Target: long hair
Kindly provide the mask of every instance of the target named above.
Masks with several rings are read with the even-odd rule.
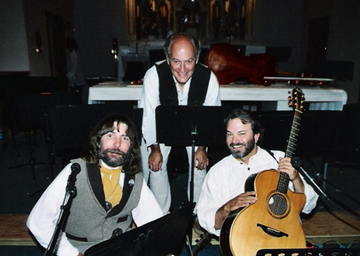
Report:
[[[196,58],[198,58],[200,54],[201,49],[198,41],[195,37],[188,33],[183,32],[179,32],[173,34],[168,37],[167,38],[164,45],[164,52],[167,58],[170,59],[170,51],[172,44],[175,39],[182,38],[187,38],[192,44],[194,48],[194,53]]]
[[[127,129],[126,133],[130,140],[130,145],[129,152],[131,157],[129,163],[125,164],[123,168],[124,172],[130,174],[135,174],[141,171],[141,159],[140,146],[137,134],[136,128],[132,121],[126,117],[119,114],[113,114],[101,120],[95,127],[90,136],[89,142],[82,152],[82,158],[88,163],[93,164],[97,164],[99,161],[99,155],[101,148],[101,139],[103,135],[109,132],[113,131],[113,126],[114,122],[126,124],[128,128]]]

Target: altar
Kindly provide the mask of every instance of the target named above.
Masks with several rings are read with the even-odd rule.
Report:
[[[283,85],[277,85],[265,86],[248,84],[250,85],[220,85],[220,95],[221,101],[252,102],[259,102],[264,103],[263,110],[293,110],[288,105],[288,97],[292,94],[289,94],[295,86]],[[122,82],[104,82],[89,88],[89,94],[88,103],[91,104],[108,101],[136,101],[139,106],[142,90],[142,85],[129,85]],[[309,110],[332,110],[341,111],[347,102],[347,94],[343,89],[314,87],[308,86],[297,86],[301,88],[305,96],[305,100],[309,105]]]

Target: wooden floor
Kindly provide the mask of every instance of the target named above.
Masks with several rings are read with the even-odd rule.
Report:
[[[314,243],[324,243],[330,241],[336,241],[340,243],[350,243],[356,240],[360,241],[360,219],[356,219],[354,216],[341,211],[331,213],[327,212],[316,212],[309,220],[303,219],[303,228],[307,241]]]
[[[0,215],[0,245],[35,245],[30,235],[26,226],[26,222],[28,215],[19,215],[9,214]]]
[[[356,241],[360,242],[360,220],[359,220],[345,212],[335,212],[331,214],[328,212],[317,212],[309,219],[303,219],[303,228],[307,241],[315,244],[318,243],[324,243],[334,241],[347,244]],[[7,215],[0,215],[0,245],[35,245],[27,229],[26,224],[27,215],[16,215],[11,214]],[[199,238],[198,234],[194,232],[193,239],[195,240]],[[216,244],[215,240],[214,244]]]

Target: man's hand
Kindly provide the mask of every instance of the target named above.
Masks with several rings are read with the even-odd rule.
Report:
[[[240,208],[246,207],[250,205],[251,204],[255,203],[258,199],[255,195],[256,194],[255,191],[251,191],[243,193],[229,201],[223,206],[225,211],[230,212],[237,210]]]
[[[305,191],[303,182],[300,177],[298,172],[291,164],[291,158],[287,157],[283,158],[280,158],[279,162],[278,171],[282,172],[286,172],[289,176],[290,181],[293,183],[294,187],[294,191],[298,193],[304,193],[304,191]]]
[[[155,172],[159,171],[161,169],[163,161],[162,155],[160,150],[160,146],[157,144],[153,144],[155,145],[151,145],[151,152],[148,159],[148,164],[150,169]]]
[[[240,194],[239,196],[238,196],[232,199],[225,204],[220,208],[218,210],[216,213],[215,220],[215,229],[219,229],[221,228],[223,223],[232,211],[236,211],[240,208],[246,207],[256,202],[258,199],[255,195],[255,191],[251,191]]]
[[[298,178],[299,178],[298,172],[297,171],[291,164],[291,159],[288,157],[284,157],[286,158],[280,158],[279,162],[278,171],[282,172],[286,172],[289,176],[290,180],[294,180]]]
[[[200,145],[195,153],[194,158],[195,164],[197,169],[202,170],[206,169],[209,164],[209,160],[208,160],[205,147],[201,146]],[[196,164],[197,161],[197,166]]]

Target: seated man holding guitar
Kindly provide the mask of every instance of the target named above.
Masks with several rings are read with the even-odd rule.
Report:
[[[196,209],[200,225],[209,232],[220,237],[220,247],[223,255],[239,255],[244,256],[255,255],[259,249],[268,248],[306,248],[305,237],[302,230],[299,216],[300,212],[310,213],[316,205],[318,197],[314,190],[303,178],[291,164],[291,158],[296,140],[297,127],[294,123],[290,138],[290,144],[286,153],[279,151],[268,151],[261,148],[257,145],[260,137],[260,123],[252,113],[242,109],[234,109],[225,121],[227,128],[226,141],[231,154],[220,161],[211,168],[206,177]],[[302,111],[297,111],[296,116]]]

